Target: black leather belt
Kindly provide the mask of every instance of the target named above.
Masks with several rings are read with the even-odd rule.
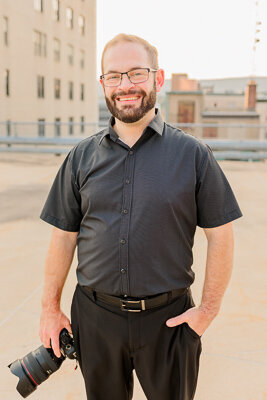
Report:
[[[143,311],[164,305],[170,303],[174,299],[183,295],[187,292],[189,288],[180,289],[176,289],[168,292],[157,295],[149,296],[142,298],[132,298],[126,299],[119,297],[98,292],[86,286],[82,286],[80,287],[90,294],[93,295],[96,300],[100,300],[108,304],[113,305],[120,307],[122,311],[137,312]]]

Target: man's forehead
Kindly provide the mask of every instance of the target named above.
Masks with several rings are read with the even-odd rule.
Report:
[[[130,68],[128,67],[127,71],[123,71],[121,70],[120,72],[120,69],[124,69],[122,68],[117,68],[116,70],[115,66],[112,70],[112,68],[108,68],[106,72],[104,73],[108,73],[123,72],[129,72],[136,69],[140,68],[144,68],[144,65],[135,65],[135,66]]]
[[[104,65],[105,73],[110,72],[124,72],[132,69],[137,68],[149,67],[149,61],[147,52],[141,44],[137,43],[117,43],[107,50],[104,56]]]

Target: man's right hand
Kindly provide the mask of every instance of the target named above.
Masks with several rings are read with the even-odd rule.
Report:
[[[50,341],[51,339],[52,347],[53,351],[58,358],[61,356],[59,345],[59,335],[62,329],[66,328],[70,334],[72,331],[70,321],[64,313],[60,309],[51,311],[52,310],[42,310],[40,321],[40,326],[39,335],[42,342],[45,348],[51,348]]]

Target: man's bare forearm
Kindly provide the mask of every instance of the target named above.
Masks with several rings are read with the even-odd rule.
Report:
[[[44,287],[42,301],[42,308],[48,310],[58,310],[60,307],[60,301],[63,288],[72,262],[77,240],[77,232],[67,232],[54,228],[49,248],[46,259],[44,282]]]
[[[201,304],[200,307],[208,314],[212,317],[217,315],[219,311],[223,297],[231,276],[233,265],[233,257],[234,243],[232,222],[217,228],[204,229],[208,242],[206,268],[205,279],[203,288]]]

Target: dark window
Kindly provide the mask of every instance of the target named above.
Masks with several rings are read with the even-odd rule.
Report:
[[[61,119],[59,118],[55,118],[55,126],[54,135],[56,136],[60,136],[61,134]]]
[[[37,78],[37,97],[39,98],[43,98],[45,97],[44,90],[44,76],[42,76],[38,75]]]
[[[73,100],[73,82],[69,82],[69,99],[72,100]]]
[[[84,100],[84,84],[81,84],[80,89],[80,98],[83,102]]]
[[[54,82],[54,87],[55,97],[56,99],[60,99],[60,79],[55,79]]]
[[[80,129],[81,133],[83,133],[85,132],[85,126],[84,121],[85,123],[85,117],[83,116],[81,116],[80,119],[81,124],[80,125],[81,131]]]
[[[11,122],[12,121],[8,120],[6,122],[6,134],[7,136],[11,136]]]
[[[73,117],[69,117],[69,135],[73,135],[74,132],[74,128],[73,123],[74,119]]]
[[[38,136],[45,136],[45,119],[41,118],[43,119],[38,119]]]
[[[4,72],[5,86],[5,92],[6,96],[10,96],[10,72],[7,68]]]

